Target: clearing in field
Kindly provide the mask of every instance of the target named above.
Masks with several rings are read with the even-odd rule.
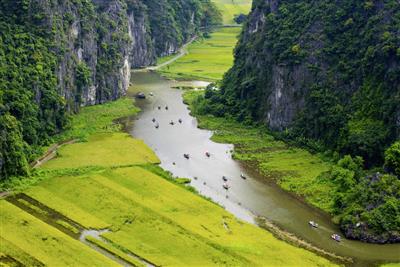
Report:
[[[159,70],[161,74],[171,78],[180,79],[196,79],[212,81],[219,80],[223,77],[223,74],[233,65],[233,50],[237,42],[237,38],[241,30],[240,26],[239,27],[221,28],[211,34],[211,38],[202,39],[191,44],[188,48],[188,54],[171,64],[164,67]]]

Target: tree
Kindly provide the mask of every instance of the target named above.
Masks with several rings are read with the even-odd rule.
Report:
[[[385,151],[385,166],[388,170],[392,172],[398,176],[400,176],[400,141],[398,141],[394,143]]]

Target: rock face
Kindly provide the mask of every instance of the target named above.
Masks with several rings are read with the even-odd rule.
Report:
[[[304,1],[270,0],[254,0],[252,10],[245,25],[235,53],[235,62],[233,67],[227,74],[221,87],[222,99],[229,100],[225,103],[225,111],[235,115],[242,120],[250,119],[263,122],[275,131],[282,131],[300,125],[300,134],[307,138],[320,139],[327,143],[331,143],[334,149],[344,143],[350,143],[347,147],[342,147],[343,153],[353,153],[356,147],[384,147],[383,143],[389,143],[400,137],[399,123],[400,101],[400,37],[398,33],[400,6],[399,1],[366,1],[362,2],[346,1],[336,4],[326,0],[312,2]],[[370,144],[362,143],[372,125],[388,127],[388,132]],[[372,153],[362,150],[359,155],[366,156]],[[339,140],[341,134],[345,140]],[[377,155],[382,151],[377,149]]]
[[[360,34],[359,39],[364,41],[364,35],[368,30],[366,24],[373,20],[386,26],[386,34],[383,28],[370,33],[368,39],[371,51],[381,41],[384,35],[393,42],[393,46],[382,59],[384,73],[393,83],[385,86],[390,87],[392,92],[399,90],[399,79],[387,75],[393,72],[397,73],[399,66],[398,41],[399,37],[395,29],[396,22],[392,18],[393,14],[398,14],[399,3],[395,1],[388,3],[381,1],[370,1],[361,5],[349,3],[343,3],[335,8],[325,1],[318,3],[311,4],[301,1],[297,4],[282,0],[255,0],[236,52],[235,66],[226,80],[224,88],[228,90],[235,86],[237,97],[244,101],[258,97],[256,117],[263,120],[274,130],[282,130],[291,125],[300,111],[304,108],[307,96],[314,84],[326,84],[327,81],[350,96],[366,83],[364,79],[370,71],[358,61],[354,64],[361,65],[351,77],[343,77],[347,66],[336,66],[340,64],[348,64],[350,59],[340,58],[346,54],[336,45],[342,41],[346,45],[346,35]],[[358,51],[354,51],[354,60],[361,60],[368,51],[368,45],[364,47],[360,45]],[[357,43],[347,43],[350,49],[357,49]],[[352,27],[361,25],[363,29],[353,31]],[[324,21],[323,16],[330,17],[331,21]],[[231,85],[229,80],[233,78],[236,85]],[[336,62],[335,55],[343,62]],[[286,21],[287,25],[278,25]],[[333,15],[327,12],[338,12]],[[319,14],[309,14],[314,12]]]
[[[201,14],[197,6],[190,8],[183,12],[179,11],[183,17],[178,17],[188,24],[178,23],[172,13],[182,6],[173,6],[170,2],[176,1],[103,0],[79,1],[63,0],[55,4],[47,0],[32,0],[28,13],[34,18],[38,13],[42,15],[41,26],[53,34],[54,46],[54,52],[58,58],[58,68],[56,72],[58,80],[58,92],[66,99],[68,109],[77,111],[80,106],[91,105],[117,99],[125,94],[129,85],[130,75],[130,69],[155,64],[157,56],[165,56],[176,52],[182,44],[197,33],[200,27]],[[90,79],[80,83],[77,71],[79,67],[89,70]],[[193,3],[197,1],[180,1]]]
[[[68,126],[68,114],[78,112],[81,106],[99,104],[117,99],[126,94],[130,81],[130,72],[132,67],[142,67],[154,64],[158,56],[165,56],[175,52],[188,40],[199,33],[201,29],[209,30],[209,26],[217,24],[221,21],[221,16],[209,0],[0,0],[0,7],[0,180],[15,175],[26,175],[29,170],[27,162],[32,161],[40,151],[38,147],[50,144],[53,137]]]

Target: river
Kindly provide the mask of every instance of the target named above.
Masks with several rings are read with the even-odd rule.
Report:
[[[142,110],[139,115],[134,118],[129,118],[127,122],[127,129],[133,137],[144,140],[147,145],[153,149],[161,161],[161,167],[178,177],[187,177],[192,179],[191,185],[204,195],[223,206],[230,212],[241,219],[254,224],[254,215],[263,216],[282,228],[311,243],[318,247],[341,256],[352,257],[355,261],[354,266],[372,266],[382,262],[400,262],[400,244],[391,244],[383,245],[363,243],[346,239],[339,243],[334,241],[329,237],[333,233],[340,233],[338,227],[332,223],[328,215],[307,205],[281,189],[275,184],[246,167],[231,158],[232,145],[216,143],[210,140],[213,132],[197,128],[197,120],[190,115],[188,108],[182,101],[182,90],[173,89],[178,85],[205,86],[205,82],[179,82],[167,80],[152,72],[133,72],[132,77],[134,83],[129,93],[133,97],[136,92],[143,92],[147,95],[146,99],[139,99],[135,102]],[[222,176],[228,176],[229,190],[224,190]],[[318,222],[319,228],[315,229],[308,225],[309,219]],[[160,127],[157,129],[152,121],[154,117]],[[189,161],[183,157],[184,152],[190,154]],[[211,153],[210,159],[204,155],[206,151]],[[241,172],[247,176],[245,180],[240,177]],[[174,121],[175,125],[170,125],[170,121]],[[178,119],[182,119],[182,123],[178,123]]]

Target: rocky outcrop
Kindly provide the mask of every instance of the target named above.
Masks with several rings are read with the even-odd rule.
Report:
[[[158,56],[166,56],[178,51],[181,45],[199,31],[201,12],[197,11],[198,6],[189,7],[185,10],[174,10],[183,17],[176,17],[171,12],[176,8],[182,8],[182,6],[175,6],[167,0],[161,1],[148,0],[144,1],[134,0],[105,0],[75,1],[65,0],[59,1],[55,4],[47,0],[32,0],[28,13],[32,21],[37,20],[38,14],[43,18],[39,20],[40,27],[48,31],[54,45],[52,49],[58,59],[56,74],[58,81],[58,91],[65,99],[69,110],[78,111],[80,106],[92,105],[116,99],[125,94],[129,85],[130,75],[130,69],[154,65]],[[78,73],[80,69],[88,70],[89,79],[79,80],[86,77],[80,77]],[[192,4],[198,0],[191,0]],[[176,22],[178,18],[183,22]]]

